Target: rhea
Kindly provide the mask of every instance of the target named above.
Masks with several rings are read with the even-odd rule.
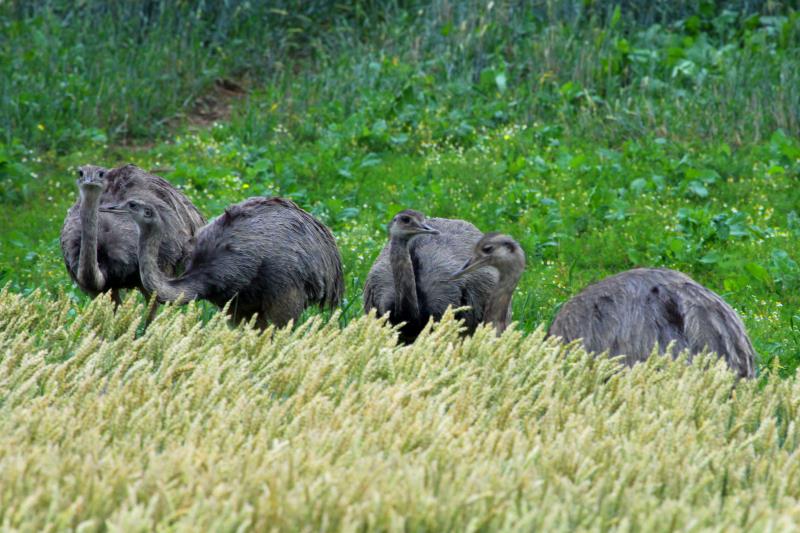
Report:
[[[464,321],[468,331],[473,331],[484,319],[485,303],[496,280],[496,273],[484,269],[467,273],[454,281],[451,275],[465,263],[482,234],[475,226],[466,221],[440,218],[427,218],[419,211],[405,210],[393,217],[388,227],[388,241],[370,270],[364,288],[363,302],[365,313],[375,309],[379,315],[389,314],[390,324],[400,324],[400,340],[405,343],[414,341],[430,319],[439,320],[448,307],[469,307],[457,315]]]
[[[514,292],[524,271],[526,263],[524,252],[519,244],[512,237],[499,233],[487,233],[475,244],[472,256],[459,271],[454,273],[452,279],[456,280],[480,269],[490,268],[496,270],[498,275],[497,282],[493,285],[485,303],[483,321],[493,325],[498,335],[502,333],[510,324],[512,317],[512,300]]]
[[[631,365],[647,359],[656,347],[661,354],[666,353],[670,345],[673,358],[686,349],[692,355],[708,350],[723,358],[729,367],[740,377],[754,378],[754,350],[739,316],[720,296],[682,273],[667,269],[637,268],[604,279],[589,286],[562,306],[549,329],[548,335],[560,337],[565,341],[581,340],[587,351],[595,353],[608,352],[610,356],[624,355],[624,363]]]
[[[83,165],[78,171],[79,200],[69,209],[62,227],[60,239],[64,261],[68,272],[81,290],[93,297],[110,290],[116,304],[120,301],[119,289],[137,288],[147,293],[140,280],[137,248],[136,225],[129,219],[113,217],[99,211],[101,204],[117,204],[133,196],[144,199],[158,207],[169,230],[157,252],[157,262],[162,270],[173,273],[181,269],[189,255],[196,231],[205,224],[204,218],[187,197],[162,178],[148,173],[132,164],[113,169],[92,165]]]
[[[225,212],[200,230],[184,274],[176,278],[167,277],[158,266],[157,252],[166,235],[167,228],[160,210],[150,203],[136,199],[130,200],[119,206],[104,208],[108,213],[129,214],[138,227],[138,247],[140,275],[146,289],[155,292],[159,301],[185,303],[197,299],[207,299],[221,308],[230,301],[228,311],[235,323],[257,314],[256,325],[263,329],[270,323],[281,326],[298,319],[305,308],[312,304],[333,308],[340,302],[343,290],[343,276],[340,254],[333,236],[327,227],[288,199],[255,197],[227,208]]]

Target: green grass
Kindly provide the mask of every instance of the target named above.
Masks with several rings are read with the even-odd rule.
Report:
[[[734,144],[767,137],[777,128],[798,133],[798,14],[789,2],[772,1],[757,12],[752,1],[728,1],[723,9],[706,0],[646,3],[621,9],[611,1],[465,2],[456,6],[442,0],[347,5],[323,0],[311,1],[285,0],[267,5],[236,0],[220,4],[151,0],[111,5],[100,1],[35,0],[0,4],[0,122],[7,126],[0,137],[5,144],[54,149],[64,154],[91,141],[164,138],[215,78],[227,76],[247,80],[269,92],[286,96],[289,109],[303,115],[306,136],[316,129],[304,119],[310,113],[325,124],[363,118],[405,125],[419,120],[412,111],[447,114],[452,124],[434,133],[469,139],[471,128],[512,120],[529,122],[544,117],[596,137],[622,139],[648,133],[722,139]],[[272,124],[260,116],[248,124],[247,134],[264,138]]]
[[[291,133],[279,133],[271,144],[254,146],[243,143],[236,122],[206,131],[182,134],[173,141],[137,152],[126,150],[96,151],[60,159],[63,171],[43,173],[27,201],[8,206],[3,231],[3,277],[21,292],[40,286],[63,290],[82,300],[64,272],[57,240],[63,213],[74,200],[73,173],[65,168],[88,160],[111,164],[133,161],[145,168],[159,169],[170,181],[183,186],[202,211],[213,217],[226,206],[247,196],[279,194],[291,197],[331,226],[337,237],[345,262],[347,286],[345,322],[360,313],[360,289],[369,267],[385,241],[385,224],[400,208],[415,207],[431,215],[464,218],[484,229],[509,232],[521,242],[528,256],[528,268],[514,301],[515,317],[527,331],[549,321],[560,304],[592,280],[638,265],[661,265],[683,270],[721,294],[742,314],[765,366],[776,356],[792,374],[800,355],[795,335],[800,269],[796,264],[798,235],[796,164],[781,154],[787,146],[796,150],[796,141],[777,133],[772,140],[732,151],[726,144],[704,145],[703,150],[661,138],[631,141],[617,147],[552,135],[545,126],[508,125],[477,134],[471,147],[434,144],[419,150],[375,151],[344,135],[324,135],[315,142],[298,143]]]

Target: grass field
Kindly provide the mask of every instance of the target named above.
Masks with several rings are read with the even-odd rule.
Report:
[[[312,319],[293,332],[260,335],[252,329],[231,329],[219,315],[202,326],[199,309],[164,311],[143,336],[136,335],[144,308],[131,299],[115,315],[109,299],[99,299],[76,314],[68,300],[0,293],[2,342],[0,441],[0,520],[4,528],[32,530],[302,530],[609,530],[786,530],[798,525],[800,435],[797,424],[800,394],[796,380],[773,380],[761,388],[756,381],[737,383],[723,364],[706,359],[691,366],[660,357],[621,374],[614,362],[542,340],[542,330],[527,336],[513,331],[499,340],[486,328],[467,341],[460,338],[452,316],[409,347],[397,347],[392,332],[371,317],[352,320],[346,328]]]
[[[525,526],[610,529],[777,528],[796,522],[795,375],[800,356],[800,16],[790,2],[607,2],[603,1],[338,3],[318,1],[196,3],[39,0],[0,3],[0,280],[6,288],[0,299],[0,525],[33,530],[44,526],[104,529],[265,526],[284,528],[493,529]],[[167,311],[146,334],[140,323],[143,302],[134,294],[115,317],[106,302],[91,302],[69,281],[57,240],[66,209],[76,200],[75,168],[84,162],[115,166],[129,161],[178,184],[208,217],[251,195],[287,195],[331,227],[343,254],[347,293],[334,325],[311,311],[297,330],[259,338],[251,331],[227,328],[212,305]],[[520,240],[529,262],[514,300],[515,332],[498,342],[486,335],[461,343],[448,322],[414,348],[393,348],[391,331],[361,317],[361,287],[386,238],[386,222],[403,207],[471,221],[484,231],[504,231]],[[730,389],[730,376],[660,362],[608,378],[613,367],[541,341],[541,334],[562,303],[592,281],[635,266],[665,266],[683,271],[723,296],[742,316],[759,355],[759,382]]]

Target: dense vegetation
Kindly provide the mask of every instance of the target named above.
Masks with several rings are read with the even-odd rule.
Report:
[[[482,4],[419,3],[409,7],[299,3],[265,9],[234,2],[229,10],[152,1],[111,6],[104,3],[22,2],[3,5],[0,77],[5,140],[0,147],[1,198],[3,205],[2,275],[15,290],[62,289],[80,301],[61,267],[56,238],[63,211],[74,199],[72,168],[85,160],[114,165],[128,160],[158,171],[182,186],[209,216],[249,194],[287,194],[328,222],[339,236],[349,273],[348,318],[357,313],[360,282],[383,241],[383,225],[395,210],[410,205],[439,216],[456,216],[517,236],[528,251],[530,266],[516,302],[517,315],[527,329],[549,320],[558,304],[593,278],[637,264],[663,265],[683,269],[725,295],[744,315],[766,363],[777,355],[790,370],[799,358],[794,326],[800,270],[797,265],[798,111],[800,104],[797,13],[772,4],[773,11],[752,12],[752,4],[718,6],[703,2],[644,7],[561,2]],[[246,86],[247,96],[230,97]]]
[[[109,298],[100,298],[74,314],[72,303],[36,294],[28,296],[0,292],[0,392],[0,521],[5,529],[102,531],[197,530],[455,531],[530,530],[788,530],[798,522],[800,389],[795,379],[738,382],[721,362],[705,359],[690,366],[660,356],[621,374],[614,362],[542,339],[542,329],[528,336],[514,331],[497,340],[489,328],[464,341],[451,317],[409,347],[397,347],[393,332],[371,318],[353,319],[345,328],[313,318],[295,330],[262,335],[250,328],[230,329],[220,314],[202,325],[198,308],[165,310],[142,336],[137,333],[145,306],[131,298],[115,314]]]
[[[68,294],[80,307],[86,301],[70,283],[61,263],[57,237],[63,214],[75,197],[74,166],[89,161],[109,166],[132,161],[179,184],[209,217],[250,194],[288,195],[334,228],[344,255],[348,286],[343,323],[360,314],[360,284],[384,240],[384,225],[395,211],[411,206],[435,216],[467,218],[485,230],[505,231],[520,239],[530,262],[515,302],[516,317],[527,331],[551,319],[559,304],[592,280],[639,264],[680,268],[722,294],[743,316],[759,353],[762,372],[779,361],[783,374],[792,374],[800,361],[798,172],[800,168],[800,15],[782,4],[734,3],[466,2],[357,3],[350,7],[326,2],[286,2],[265,8],[238,1],[223,5],[147,1],[116,4],[54,1],[0,3],[0,121],[7,125],[0,139],[0,201],[3,205],[0,280],[23,293],[39,287]]]
[[[268,528],[432,530],[549,529],[784,529],[798,523],[798,369],[800,357],[800,16],[791,2],[582,0],[333,2],[329,1],[225,2],[13,0],[0,5],[0,294],[0,522],[2,528],[107,530]],[[208,217],[250,195],[287,195],[332,227],[343,254],[348,294],[335,318],[308,316],[293,330],[260,334],[247,327],[231,328],[209,304],[167,309],[144,331],[142,298],[133,293],[115,314],[108,297],[90,301],[70,283],[57,239],[65,211],[76,199],[75,170],[82,163],[118,165],[131,161],[178,184]],[[370,318],[360,319],[362,281],[386,239],[385,225],[396,211],[410,206],[435,216],[464,218],[518,238],[529,261],[513,305],[518,326],[498,340],[487,329],[464,341],[449,318],[409,347],[397,347],[393,330]],[[563,302],[591,281],[640,264],[680,269],[719,293],[741,313],[759,354],[759,380],[735,385],[729,372],[709,359],[690,366],[659,358],[620,373],[614,363],[542,339],[542,330]]]
[[[209,217],[248,195],[277,194],[291,197],[332,226],[342,247],[349,282],[343,323],[359,314],[360,285],[385,238],[384,225],[399,208],[415,207],[432,215],[467,218],[485,230],[504,230],[520,239],[530,262],[515,302],[516,317],[527,331],[550,319],[560,303],[593,279],[637,265],[661,265],[683,270],[722,294],[743,316],[761,356],[762,371],[778,361],[787,375],[800,363],[798,172],[800,168],[800,15],[780,3],[655,2],[651,3],[575,2],[412,2],[408,4],[293,2],[260,7],[245,2],[209,3],[145,1],[125,3],[52,1],[0,4],[0,120],[7,125],[0,140],[0,201],[3,205],[0,281],[23,293],[41,287],[68,294],[79,306],[86,301],[71,285],[61,263],[56,237],[66,208],[75,200],[74,167],[89,161],[109,166],[132,161],[179,184]]]

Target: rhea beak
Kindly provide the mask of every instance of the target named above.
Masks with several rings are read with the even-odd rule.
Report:
[[[128,210],[120,205],[112,205],[110,206],[100,207],[99,210],[101,212],[117,214],[125,214],[129,212]]]
[[[488,257],[482,257],[478,258],[472,257],[463,265],[461,269],[451,275],[451,280],[456,280],[461,278],[467,274],[485,266],[488,261]]]
[[[440,234],[440,232],[427,224],[423,224],[425,223],[419,225],[415,233],[418,234],[425,234],[436,235]]]

